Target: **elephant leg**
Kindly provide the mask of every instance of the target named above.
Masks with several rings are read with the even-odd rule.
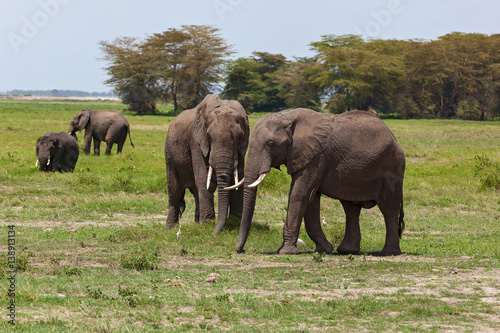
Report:
[[[87,130],[84,137],[84,145],[85,143],[84,151],[86,155],[90,154],[91,144],[92,140],[92,136],[88,135],[87,134]]]
[[[309,170],[306,168],[293,175],[289,197],[287,215],[284,228],[283,237],[283,244],[277,252],[280,254],[297,254],[300,252],[296,245],[299,234],[301,223],[307,208],[312,200],[313,196],[317,191],[321,177],[321,172]]]
[[[337,247],[337,252],[341,254],[355,254],[360,251],[360,247],[361,235],[360,231],[359,218],[362,207],[361,205],[353,203],[349,201],[345,201],[341,200],[342,205],[346,216],[346,229],[344,238],[341,244]]]
[[[195,185],[198,198],[199,216],[199,221],[205,223],[210,221],[215,218],[214,199],[215,184],[211,185],[208,191],[206,187],[207,182],[208,170],[205,163],[204,158],[201,152],[193,152],[192,158],[193,172]]]
[[[198,223],[199,223],[200,219],[200,207],[198,193],[195,188],[191,189],[191,187],[189,190],[192,194],[195,200],[195,222]]]
[[[168,206],[168,213],[166,223],[166,228],[169,229],[173,228],[176,223],[178,223],[179,219],[183,212],[185,208],[185,203],[184,198],[185,190],[181,183],[178,175],[176,171],[167,166],[167,177],[168,199],[169,199]]]
[[[400,204],[399,200],[395,199],[390,203],[386,204],[382,203],[378,205],[384,217],[386,229],[386,235],[385,244],[380,254],[385,256],[388,255],[397,255],[401,254],[400,246],[399,241],[399,224]],[[398,198],[402,196],[396,196]]]
[[[122,149],[126,140],[127,134],[127,130],[125,129],[127,128],[123,129],[121,133],[116,142],[117,146],[117,154],[122,152]]]
[[[304,222],[307,234],[313,240],[316,245],[315,252],[322,253],[332,253],[334,249],[333,245],[329,242],[325,236],[321,227],[320,220],[320,202],[321,194],[317,192],[314,195],[313,199],[306,210],[304,216]]]
[[[101,141],[95,138],[94,139],[94,154],[95,156],[99,156],[100,154],[100,147]]]
[[[212,192],[207,191],[205,187],[197,188],[198,197],[198,201],[199,221],[203,223],[209,222],[215,218],[214,200],[214,196]]]

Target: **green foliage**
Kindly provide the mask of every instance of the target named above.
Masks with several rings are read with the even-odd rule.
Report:
[[[30,261],[30,257],[28,253],[20,252],[22,253],[17,253],[15,259],[16,259],[16,263],[15,266],[17,271],[23,272],[29,270],[31,266]]]
[[[232,62],[229,66],[228,74],[226,77],[224,90],[222,94],[225,98],[238,100],[248,112],[266,112],[283,110],[287,106],[283,98],[279,93],[279,87],[276,81],[278,76],[288,65],[286,58],[280,54],[272,54],[264,52],[254,52],[250,59],[240,58]]]
[[[106,298],[106,297],[100,287],[96,288],[90,287],[91,286],[87,287],[87,296],[93,299],[102,299]]]
[[[109,78],[105,83],[113,86],[115,91],[130,108],[140,114],[156,114],[156,101],[172,102],[176,113],[179,107],[190,108],[195,106],[209,93],[214,90],[214,86],[219,82],[226,56],[232,55],[230,47],[219,35],[219,29],[213,27],[200,25],[185,25],[180,29],[170,29],[161,33],[148,36],[145,41],[130,37],[118,38],[111,42],[99,42],[104,55],[103,59],[110,64],[106,69]]]
[[[144,270],[154,270],[158,268],[159,259],[158,258],[158,250],[154,249],[146,248],[140,248],[133,250],[124,255],[120,259],[120,267],[128,269],[134,269],[139,271]]]
[[[499,59],[500,39],[497,34],[490,36],[479,34],[451,33],[433,41],[415,40],[363,40],[359,35],[324,35],[321,41],[310,44],[317,53],[318,61],[322,68],[316,77],[316,81],[326,92],[323,97],[328,112],[339,113],[352,109],[366,110],[371,107],[381,114],[399,114],[398,118],[408,118],[431,117],[449,118],[457,116],[463,119],[472,119],[483,120],[496,117],[499,109],[500,75]],[[396,119],[393,115],[385,119]]]
[[[484,154],[480,155],[474,155],[474,171],[476,176],[480,177],[482,187],[489,188],[500,189],[500,163],[491,161],[489,157]]]

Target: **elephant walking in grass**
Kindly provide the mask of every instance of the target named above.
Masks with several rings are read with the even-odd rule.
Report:
[[[69,130],[69,134],[76,138],[76,131],[81,131],[85,128],[84,145],[85,154],[90,154],[91,142],[93,138],[94,142],[94,155],[100,156],[100,147],[101,141],[106,142],[106,149],[105,154],[110,155],[113,144],[117,143],[117,153],[121,153],[128,133],[130,139],[130,143],[134,148],[130,135],[130,126],[128,121],[122,114],[117,111],[112,110],[108,111],[99,111],[87,109],[75,115],[72,120]]]
[[[79,156],[79,148],[76,139],[64,132],[56,133],[48,132],[43,136],[37,139],[36,150],[37,159],[36,166],[39,166],[39,171],[48,171],[73,172]]]
[[[320,198],[322,194],[340,200],[346,215],[346,229],[345,236],[337,251],[342,254],[354,254],[360,251],[361,236],[359,222],[361,208],[371,208],[377,205],[385,218],[386,235],[385,244],[380,255],[397,255],[401,253],[399,242],[404,227],[403,194],[403,181],[405,165],[405,156],[394,135],[378,117],[370,113],[362,111],[353,111],[337,115],[324,114],[308,109],[294,109],[263,116],[258,120],[251,133],[246,166],[246,175],[244,183],[244,207],[236,249],[238,253],[244,252],[244,246],[248,236],[255,206],[257,187],[264,179],[272,166],[277,168],[284,164],[292,178],[289,197],[287,214],[283,234],[283,243],[277,252],[283,254],[300,253],[296,245],[302,220],[304,219],[306,231],[316,245],[316,251],[322,253],[330,253],[335,249],[323,233],[320,222]]]
[[[207,95],[201,103],[193,109],[185,110],[170,123],[165,145],[165,152],[169,206],[166,224],[167,228],[172,228],[178,221],[185,208],[184,194],[187,188],[192,193],[195,199],[195,221],[209,222],[215,216],[213,192],[218,189],[218,213],[214,234],[222,231],[226,223],[229,207],[230,214],[240,218],[242,213],[243,191],[230,191],[223,189],[235,184],[242,184],[241,180],[244,176],[244,160],[249,138],[249,125],[245,110],[239,102],[231,100],[220,100],[212,95]]]

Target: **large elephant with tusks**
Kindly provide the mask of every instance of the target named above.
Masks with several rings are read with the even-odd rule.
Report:
[[[341,201],[346,216],[346,230],[344,239],[336,251],[342,254],[353,254],[359,252],[361,239],[359,219],[361,209],[378,206],[385,218],[386,236],[381,255],[396,255],[401,253],[399,239],[404,228],[403,195],[403,181],[405,165],[405,156],[394,135],[378,117],[365,111],[353,111],[337,115],[324,114],[308,109],[294,109],[263,116],[258,120],[251,133],[245,172],[244,191],[244,206],[236,251],[242,252],[248,236],[256,202],[257,187],[264,179],[272,166],[277,168],[284,164],[292,178],[282,244],[277,253],[286,254],[300,253],[296,245],[303,218],[307,233],[316,246],[316,251],[322,253],[331,253],[334,249],[323,233],[320,222],[320,198],[322,194]]]
[[[172,228],[178,221],[185,208],[184,194],[187,188],[195,197],[195,221],[207,222],[215,217],[214,202],[214,192],[218,188],[218,213],[214,234],[222,231],[226,223],[228,212],[240,219],[242,212],[243,191],[224,190],[231,185],[242,184],[240,180],[244,177],[244,161],[249,139],[249,125],[245,110],[238,101],[230,100],[221,100],[212,95],[207,95],[201,103],[193,109],[185,110],[170,123],[165,145],[165,152],[169,206],[166,224],[167,228]]]

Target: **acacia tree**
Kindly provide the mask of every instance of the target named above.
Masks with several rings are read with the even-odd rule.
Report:
[[[173,102],[175,110],[181,107],[192,107],[198,104],[208,93],[212,93],[216,90],[227,62],[226,57],[232,54],[231,48],[219,35],[219,29],[208,26],[187,25],[177,29],[170,29],[162,33],[151,35],[144,42],[134,38],[119,38],[112,42],[100,42],[101,49],[105,54],[103,58],[111,64],[105,69],[110,77],[105,83],[113,86],[116,92],[131,109],[141,113],[154,113],[157,101]]]
[[[278,84],[279,96],[283,98],[288,108],[292,108],[305,107],[317,110],[321,109],[321,98],[325,92],[317,81],[318,76],[321,74],[321,68],[316,58],[298,58],[283,71],[276,75],[275,82]]]
[[[219,36],[219,29],[210,26],[202,25],[184,25],[182,27],[184,32],[191,37],[187,40],[188,56],[185,61],[186,69],[186,103],[187,107],[194,107],[202,101],[206,94],[213,92],[218,89],[218,85],[222,80],[225,68],[228,63],[227,57],[234,53],[230,45],[226,44],[225,40]]]
[[[105,68],[109,78],[105,83],[114,87],[114,90],[122,100],[124,104],[128,104],[130,109],[142,114],[154,114],[156,111],[156,101],[159,97],[157,84],[158,80],[152,62],[152,54],[144,49],[141,42],[134,38],[124,37],[126,38],[118,38],[111,42],[102,41],[99,43],[104,55],[103,59],[109,62],[109,66]]]
[[[176,112],[179,106],[179,101],[183,99],[182,83],[186,76],[186,66],[185,62],[189,52],[187,45],[190,36],[183,31],[173,28],[164,32],[155,34],[147,38],[144,46],[151,54],[152,65],[154,70],[157,75],[157,81],[161,100],[171,101],[174,105],[174,112]]]
[[[327,108],[332,112],[338,113],[353,109],[366,109],[372,107],[385,111],[390,110],[394,103],[393,96],[398,93],[399,85],[398,83],[404,72],[403,62],[399,44],[395,41],[375,41],[365,42],[360,36],[354,35],[337,36],[333,35],[325,35],[320,42],[310,43],[318,55],[318,59],[324,68],[316,82],[328,92]]]
[[[248,58],[239,58],[231,63],[225,80],[225,87],[222,93],[224,97],[237,100],[244,106],[247,111],[278,111],[286,108],[286,103],[283,97],[279,93],[279,85],[276,81],[278,75],[287,68],[289,63],[283,55],[264,52],[254,52],[252,57]]]

